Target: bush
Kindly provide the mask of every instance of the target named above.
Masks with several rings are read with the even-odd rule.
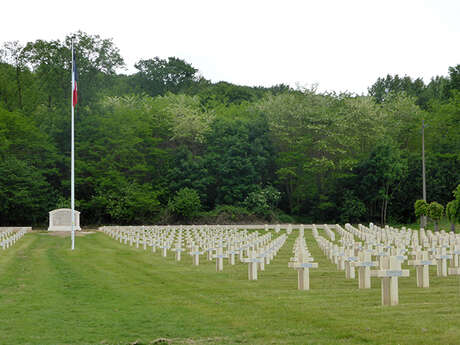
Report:
[[[197,216],[201,208],[201,204],[198,192],[196,190],[188,188],[183,188],[178,191],[173,199],[168,202],[168,208],[173,215],[180,219],[189,219]]]
[[[349,191],[346,191],[344,197],[342,206],[340,209],[340,215],[342,223],[352,223],[359,222],[366,213],[366,207],[362,201],[355,196],[353,192]]]
[[[217,205],[216,208],[210,211],[200,213],[197,221],[204,224],[259,224],[265,220],[262,219],[242,206],[226,205]]]
[[[294,218],[287,214],[282,212],[281,211],[278,215],[277,213],[277,218],[279,222],[280,223],[287,224],[291,224],[296,223],[294,219]]]
[[[252,212],[257,215],[266,217],[272,213],[271,211],[275,208],[280,198],[281,193],[272,186],[268,186],[268,187],[249,193],[244,202],[244,205]]]
[[[460,200],[460,183],[453,192],[454,196],[457,199],[455,200]]]
[[[432,202],[428,205],[427,212],[429,217],[434,221],[434,225],[435,231],[438,231],[438,222],[441,218],[443,214],[444,210],[444,207],[440,204],[436,202]]]
[[[136,183],[130,183],[121,188],[118,192],[113,191],[106,196],[106,211],[116,223],[127,224],[138,224],[147,223],[151,221],[160,209],[160,203],[157,198],[158,192],[153,190],[149,185],[140,185]]]
[[[446,215],[451,224],[451,231],[455,231],[455,224],[459,219],[460,221],[460,201],[458,200],[454,200],[449,202],[446,206]]]
[[[426,226],[426,219],[423,218],[428,215],[427,214],[428,204],[425,200],[422,199],[419,199],[418,201],[417,199],[414,205],[414,209],[416,217],[420,218],[420,227],[423,228]]]
[[[426,216],[427,214],[428,203],[424,200],[422,199],[420,199],[416,201],[414,205],[415,213],[416,217]]]

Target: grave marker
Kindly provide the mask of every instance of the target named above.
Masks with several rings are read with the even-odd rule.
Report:
[[[375,277],[381,278],[382,301],[382,305],[388,305],[393,306],[399,304],[398,279],[400,277],[409,277],[409,270],[401,270],[401,261],[393,256],[383,258],[383,264],[382,262],[383,269],[371,271],[371,275]]]

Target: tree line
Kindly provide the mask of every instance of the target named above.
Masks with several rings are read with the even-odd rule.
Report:
[[[446,206],[460,180],[460,65],[449,67],[447,75],[434,77],[428,84],[421,79],[387,75],[370,86],[367,95],[318,91],[314,88],[292,88],[283,84],[267,87],[249,87],[223,82],[213,83],[206,79],[189,63],[176,57],[139,60],[135,65],[137,72],[129,75],[121,72],[125,64],[120,52],[111,39],[79,32],[58,40],[38,40],[22,45],[18,42],[4,42],[0,51],[0,225],[46,224],[49,210],[70,205],[70,41],[74,38],[79,74],[79,100],[76,113],[76,191],[77,207],[85,224],[135,224],[181,222],[295,221],[304,222],[415,222],[414,202],[422,197],[421,132],[422,119],[428,124],[425,137],[428,202],[435,201]]]

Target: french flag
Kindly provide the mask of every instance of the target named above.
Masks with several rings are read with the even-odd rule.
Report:
[[[72,59],[73,57],[72,66],[72,99],[73,106],[74,108],[77,103],[78,97],[78,76],[76,62],[75,53],[73,47],[72,48]]]

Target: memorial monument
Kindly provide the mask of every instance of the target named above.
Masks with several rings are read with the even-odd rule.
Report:
[[[60,209],[56,209],[49,212],[49,226],[48,231],[71,231],[72,210],[67,208],[62,208]],[[75,210],[75,230],[81,230],[80,225],[80,212]]]

